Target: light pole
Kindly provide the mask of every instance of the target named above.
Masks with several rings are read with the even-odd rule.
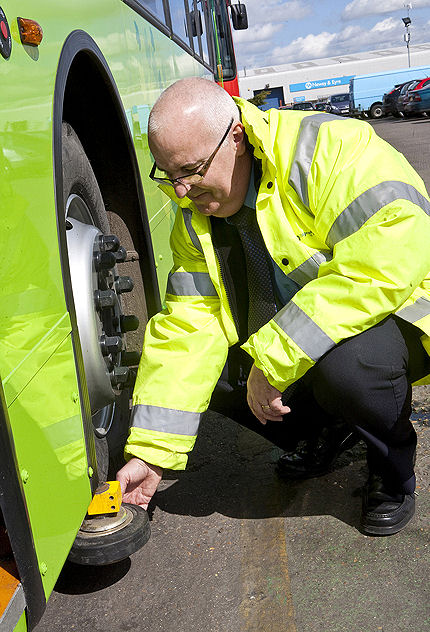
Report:
[[[408,57],[408,67],[410,67],[410,47],[409,49],[410,38],[409,25],[411,24],[411,20],[409,16],[409,6],[411,5],[407,5],[408,9],[408,16],[403,18],[402,19],[403,22],[406,29],[406,33],[404,35],[404,39],[406,43],[407,47]]]

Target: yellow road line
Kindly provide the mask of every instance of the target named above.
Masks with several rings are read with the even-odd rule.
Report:
[[[242,596],[240,608],[241,620],[243,632],[297,632],[294,620],[294,614],[289,575],[284,522],[283,518],[254,519],[242,520],[240,533]]]

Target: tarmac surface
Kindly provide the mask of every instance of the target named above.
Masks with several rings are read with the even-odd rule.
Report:
[[[430,526],[430,387],[415,387],[413,419],[418,436],[416,516],[401,533],[388,537],[366,537],[358,531],[361,506],[360,490],[367,477],[364,446],[360,444],[340,457],[335,470],[320,478],[299,482],[288,482],[277,477],[274,467],[281,451],[253,433],[210,411],[206,415],[186,472],[167,471],[150,507],[152,537],[143,549],[121,563],[104,568],[87,568],[66,564],[36,632],[198,632],[430,632],[429,558]],[[406,120],[390,119],[372,122],[378,133],[402,151],[423,177],[430,191],[430,119]]]

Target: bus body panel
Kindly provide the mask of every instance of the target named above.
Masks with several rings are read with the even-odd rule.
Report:
[[[35,545],[46,596],[50,594],[91,500],[91,493],[78,390],[71,339],[69,335],[37,373],[9,408],[9,416],[13,434],[18,464],[23,484]]]
[[[193,76],[210,77],[207,48],[203,47],[206,67],[187,46],[182,46],[146,20],[137,0],[79,0],[59,5],[52,0],[3,0],[1,4],[11,29],[12,49],[10,59],[0,58],[1,95],[0,100],[0,245],[2,249],[2,282],[0,286],[0,376],[4,389],[4,406],[13,436],[13,456],[18,467],[41,579],[40,594],[49,597],[86,512],[93,491],[84,430],[85,390],[80,383],[72,310],[69,315],[62,269],[63,256],[58,218],[64,211],[57,206],[55,177],[61,157],[55,154],[54,148],[58,147],[58,116],[62,115],[55,90],[63,68],[59,64],[68,41],[77,32],[83,32],[94,41],[109,68],[119,95],[120,107],[127,121],[144,195],[160,292],[163,296],[172,259],[168,242],[176,209],[148,177],[152,164],[147,137],[147,121],[151,108],[163,89],[178,79]],[[17,16],[36,20],[43,29],[43,40],[38,47],[22,45],[18,31]],[[90,110],[82,108],[82,118],[90,117],[95,135],[108,137],[112,131],[103,117],[102,105]],[[28,629],[24,612],[15,628],[16,632]],[[235,79],[224,86],[232,94],[239,94]]]
[[[0,130],[0,183],[1,215],[0,244],[4,253],[0,289],[0,368],[26,501],[45,592],[50,594],[91,499],[91,493],[75,359],[71,338],[71,323],[65,300],[59,252],[53,174],[53,97],[59,59],[64,43],[71,32],[80,29],[88,33],[100,48],[114,77],[130,127],[145,195],[162,293],[171,261],[168,239],[174,216],[174,207],[147,177],[152,163],[147,142],[146,121],[150,109],[162,90],[179,77],[208,75],[206,69],[120,0],[80,0],[60,7],[52,1],[33,2],[4,0],[2,6],[12,32],[12,51],[9,59],[0,58],[2,86]],[[19,15],[36,20],[43,28],[44,36],[39,48],[21,45],[16,20]],[[25,629],[24,618],[15,629]]]

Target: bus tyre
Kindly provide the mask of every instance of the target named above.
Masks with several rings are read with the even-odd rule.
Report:
[[[99,566],[112,564],[127,558],[145,545],[150,537],[150,525],[147,512],[139,506],[123,503],[118,514],[97,516],[84,520],[70,551],[68,560],[79,565]]]
[[[106,480],[110,455],[107,446],[113,444],[118,452],[122,452],[122,447],[117,447],[127,436],[129,420],[129,403],[131,390],[132,374],[127,361],[125,332],[134,330],[140,322],[132,315],[124,315],[122,295],[132,290],[134,285],[131,277],[119,275],[118,265],[127,258],[127,251],[122,248],[117,237],[110,234],[110,225],[99,186],[96,177],[80,140],[70,124],[63,122],[62,135],[63,190],[65,206],[67,247],[71,282],[84,367],[94,429],[100,482]]]
[[[381,118],[383,115],[382,105],[380,103],[376,103],[371,106],[369,114],[370,114],[370,118],[375,119]]]

